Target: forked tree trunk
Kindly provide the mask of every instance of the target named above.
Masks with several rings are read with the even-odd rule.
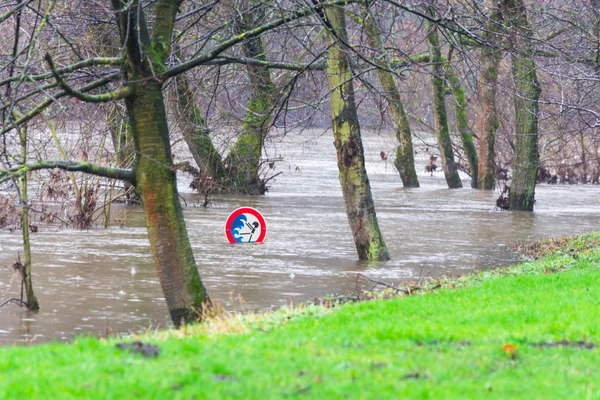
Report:
[[[516,88],[515,99],[515,153],[512,182],[510,187],[509,204],[509,210],[516,210],[533,211],[537,170],[539,161],[538,148],[538,115],[539,107],[538,103],[541,91],[536,72],[536,67],[533,58],[534,47],[530,39],[526,36],[530,34],[525,5],[521,0],[506,0],[505,5],[512,32],[511,39],[514,50],[512,56],[512,73]]]
[[[155,78],[154,71],[160,71],[169,53],[171,36],[179,2],[159,0],[155,6],[155,19],[152,41],[147,30],[143,12],[118,12],[121,37],[127,52],[127,78],[134,93],[125,100],[138,157],[135,169],[135,185],[142,199],[151,248],[157,272],[172,320],[176,326],[198,319],[202,316],[203,309],[210,301],[199,275],[187,233],[176,185],[176,172],[173,167],[170,140],[161,82]],[[119,10],[126,7],[122,0],[112,0],[114,9]],[[131,10],[137,10],[141,5],[134,0]]]
[[[479,173],[476,178],[478,182],[478,188],[486,190],[493,190],[495,186],[495,141],[498,124],[496,105],[496,98],[498,78],[498,70],[501,57],[501,50],[497,47],[485,46],[481,48],[480,63],[480,74],[478,88],[479,105],[478,120],[479,150]],[[490,5],[490,15],[486,30],[485,35],[493,44],[501,41],[498,33],[499,25],[502,20],[502,14],[495,1],[491,0]]]
[[[266,189],[259,176],[260,163],[264,142],[270,126],[272,114],[276,100],[276,90],[271,78],[269,69],[262,66],[247,64],[246,68],[252,91],[247,105],[247,109],[242,131],[230,152],[225,160],[230,182],[238,193],[247,194],[264,194]],[[267,62],[264,44],[261,36],[246,41],[241,45],[244,57]],[[244,13],[244,19],[238,25],[240,32],[251,28],[254,24],[254,19],[259,17],[260,11]]]
[[[428,38],[432,68],[433,103],[436,134],[444,173],[447,184],[449,188],[462,188],[462,183],[459,176],[457,166],[454,157],[445,101],[445,89],[444,79],[445,75],[444,64],[441,54],[440,42],[437,27],[429,25],[429,30]]]
[[[366,260],[389,260],[389,254],[378,225],[371,189],[365,167],[364,154],[361,138],[351,73],[348,56],[342,49],[338,39],[343,43],[348,43],[344,7],[335,6],[326,8],[327,18],[336,36],[329,35],[331,44],[328,51],[327,68],[328,85],[331,92],[330,97],[334,138],[338,161],[339,176],[345,203],[345,207],[359,258]]]
[[[186,78],[183,74],[176,78],[178,103],[175,108],[184,139],[197,165],[204,176],[210,176],[218,186],[224,190],[241,194],[259,195],[265,193],[266,188],[259,176],[260,164],[264,142],[269,129],[274,105],[276,101],[276,91],[268,68],[248,64],[246,68],[251,87],[251,94],[247,104],[247,111],[241,131],[229,153],[223,162],[210,137],[206,128],[206,123],[202,117]],[[247,40],[242,46],[244,57],[267,62],[262,37]],[[246,21],[239,24],[238,28],[242,33],[253,21]],[[255,14],[249,14],[244,17],[249,19]]]
[[[419,187],[419,183],[414,162],[414,151],[412,141],[412,135],[408,117],[403,106],[401,97],[397,85],[396,80],[391,70],[387,52],[384,46],[380,30],[375,20],[369,5],[365,5],[366,16],[363,22],[363,27],[367,36],[369,46],[378,52],[377,63],[382,67],[377,69],[378,76],[385,95],[388,100],[393,124],[394,124],[396,136],[399,144],[396,152],[395,165],[399,172],[404,187]]]

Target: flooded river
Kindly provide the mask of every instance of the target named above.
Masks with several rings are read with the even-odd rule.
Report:
[[[344,210],[338,179],[335,153],[330,133],[306,132],[300,137],[292,134],[268,147],[269,156],[283,156],[275,171],[284,173],[275,179],[268,194],[262,197],[213,197],[213,207],[201,208],[202,199],[190,191],[186,177],[181,177],[179,185],[186,202],[185,217],[200,273],[213,299],[229,307],[240,308],[240,297],[245,307],[258,308],[276,307],[289,302],[297,303],[330,293],[343,293],[355,290],[357,272],[388,282],[442,274],[452,274],[509,264],[517,259],[508,246],[519,241],[531,241],[544,237],[589,232],[600,227],[600,206],[597,186],[538,186],[536,213],[513,213],[498,211],[494,206],[497,194],[469,189],[447,190],[441,172],[433,176],[420,172],[421,189],[403,189],[391,160],[383,161],[378,154],[383,150],[393,155],[394,139],[372,134],[364,139],[371,182],[380,224],[393,260],[384,264],[358,262]],[[122,333],[150,327],[164,327],[170,322],[151,258],[142,214],[135,210],[124,228],[96,229],[81,231],[43,226],[33,237],[33,280],[42,309],[39,313],[23,311],[13,304],[0,308],[0,344],[68,340],[75,333],[105,334],[109,332]],[[224,222],[231,211],[240,206],[259,208],[267,220],[269,233],[263,245],[228,245],[224,235]],[[0,265],[10,265],[21,248],[21,235],[2,231],[0,235]],[[0,268],[0,299],[12,298],[18,291],[15,281],[9,288],[11,272]],[[423,171],[426,158],[418,157],[418,170]],[[469,186],[465,176],[462,184]]]

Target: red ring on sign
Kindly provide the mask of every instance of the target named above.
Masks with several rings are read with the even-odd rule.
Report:
[[[230,244],[238,243],[235,239],[231,230],[231,225],[233,222],[239,215],[247,213],[252,215],[256,217],[261,227],[261,233],[255,242],[258,243],[262,243],[266,237],[267,231],[266,221],[262,215],[259,211],[253,208],[249,207],[242,207],[233,211],[229,216],[226,221],[225,226],[225,234]]]

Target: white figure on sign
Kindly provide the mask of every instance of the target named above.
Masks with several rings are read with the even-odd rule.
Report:
[[[246,243],[255,242],[262,243],[267,235],[266,222],[261,213],[254,209],[249,207],[244,207],[238,209],[231,213],[227,220],[225,227],[225,233],[227,238],[230,243]]]
[[[260,236],[262,230],[259,222],[257,218],[250,214],[242,214],[235,219],[232,226],[234,231],[233,236],[236,240],[236,242],[251,242]]]

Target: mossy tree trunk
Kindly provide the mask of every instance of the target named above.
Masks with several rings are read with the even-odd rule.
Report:
[[[389,254],[382,235],[379,228],[369,181],[365,168],[364,151],[361,138],[352,79],[348,56],[337,38],[343,43],[348,43],[348,39],[344,8],[337,6],[326,8],[327,19],[335,35],[329,35],[331,44],[328,51],[327,66],[327,75],[329,88],[331,92],[330,97],[334,138],[338,161],[339,176],[345,203],[345,207],[359,258],[366,260],[389,260]]]
[[[210,301],[199,275],[187,233],[176,185],[176,175],[172,160],[169,132],[161,82],[155,78],[155,74],[165,70],[165,61],[169,54],[174,22],[180,1],[158,0],[155,4],[154,28],[151,38],[147,29],[143,12],[120,11],[130,5],[122,0],[112,0],[113,6],[117,11],[121,36],[127,55],[126,74],[132,93],[126,100],[126,104],[137,154],[134,182],[143,202],[149,239],[156,268],[172,320],[176,326],[197,319],[202,315],[203,309]],[[141,5],[135,0],[130,10],[137,10]]]
[[[121,168],[130,168],[133,164],[135,160],[135,154],[133,138],[131,127],[127,118],[127,113],[118,106],[120,105],[110,103],[108,113],[107,111],[106,119],[115,151],[116,165]]]
[[[131,126],[126,110],[122,109],[120,104],[112,103],[108,105],[110,107],[106,115],[106,120],[111,136],[115,152],[115,157],[116,165],[121,168],[131,168],[136,160],[136,155]],[[139,202],[139,197],[132,186],[130,182],[124,182],[124,186],[123,190],[127,201]]]
[[[467,102],[464,90],[460,81],[449,61],[442,55],[441,59],[444,64],[445,78],[449,85],[449,91],[452,95],[454,99],[455,109],[456,124],[471,172],[472,180],[472,187],[476,188],[478,169],[478,159],[477,150],[474,143],[474,135],[470,127],[467,114]],[[431,58],[429,54],[423,54],[409,58],[409,61],[417,63],[431,63]],[[403,59],[396,59],[395,62],[402,64],[407,61]]]
[[[498,79],[498,71],[501,58],[501,51],[498,47],[490,46],[485,46],[481,48],[480,61],[480,74],[478,86],[479,107],[478,118],[479,151],[479,173],[476,177],[478,184],[478,188],[486,190],[493,190],[495,186],[495,141],[498,124],[496,105],[496,98]],[[490,15],[485,34],[486,38],[492,43],[499,43],[501,38],[498,32],[502,17],[501,11],[493,0],[490,3]]]
[[[273,108],[276,101],[276,90],[271,78],[269,69],[260,65],[247,64],[246,68],[251,88],[251,92],[242,129],[225,160],[222,160],[210,137],[204,120],[185,76],[181,75],[176,78],[178,101],[176,110],[184,138],[196,163],[205,177],[212,177],[217,186],[226,191],[254,195],[264,194],[266,188],[259,176],[263,145],[270,126]],[[260,36],[246,41],[241,46],[244,57],[267,62],[263,40]],[[241,21],[238,21],[236,28],[241,33],[259,24],[261,14],[258,10],[245,12]]]
[[[236,192],[244,194],[264,194],[266,188],[258,175],[264,142],[270,126],[272,114],[276,101],[275,86],[271,79],[270,72],[268,68],[262,66],[247,64],[246,68],[251,87],[251,94],[247,104],[247,110],[241,132],[225,161],[225,165],[228,171],[228,179]],[[267,61],[262,37],[257,37],[246,41],[242,45],[242,50],[244,57],[263,61]],[[262,17],[260,10],[252,12],[246,12],[238,25],[238,29],[240,33],[255,26]]]
[[[215,147],[209,134],[207,126],[200,109],[195,99],[194,92],[190,89],[189,83],[184,73],[176,77],[176,87],[177,91],[176,104],[174,108],[175,115],[183,137],[201,173],[205,177],[210,177],[216,182],[222,181],[225,177],[225,169],[219,152]]]
[[[27,188],[28,190],[27,173],[21,179],[21,189],[22,213],[21,217],[23,244],[24,255],[22,275],[27,301],[27,308],[30,310],[39,310],[40,306],[37,298],[34,292],[31,271],[32,262],[31,257],[31,249],[29,233],[29,209]],[[27,144],[28,140],[26,127],[19,128],[19,134],[21,149],[21,160],[22,164],[27,164]]]
[[[528,25],[526,8],[522,0],[505,0],[504,5],[511,32],[510,39],[513,50],[512,57],[512,74],[516,89],[514,98],[515,110],[515,154],[512,181],[510,186],[509,205],[509,210],[516,210],[533,211],[537,170],[539,161],[538,148],[538,123],[539,99],[541,91],[537,76],[535,63],[533,59],[534,46],[529,36],[531,32]]]
[[[459,176],[457,166],[454,157],[445,101],[445,86],[444,79],[445,75],[444,62],[442,58],[438,28],[428,23],[429,28],[428,39],[430,51],[430,58],[432,66],[432,73],[431,77],[433,89],[433,103],[435,127],[442,165],[446,181],[449,188],[462,188],[462,183]]]
[[[405,111],[395,78],[391,70],[387,52],[384,45],[379,27],[378,27],[369,4],[364,6],[366,13],[365,19],[363,21],[363,27],[367,36],[369,46],[379,53],[377,57],[377,63],[382,67],[377,69],[378,76],[385,95],[388,100],[393,124],[394,124],[396,136],[399,144],[396,152],[395,165],[399,172],[404,187],[419,187],[419,183],[414,162],[414,151],[412,141],[412,135],[408,117]]]
[[[474,136],[469,124],[467,113],[467,103],[464,91],[460,82],[449,62],[445,62],[446,80],[450,83],[450,88],[454,98],[456,118],[456,126],[459,133],[465,154],[471,173],[471,188],[477,188],[478,166],[478,158],[477,151],[473,139]]]

